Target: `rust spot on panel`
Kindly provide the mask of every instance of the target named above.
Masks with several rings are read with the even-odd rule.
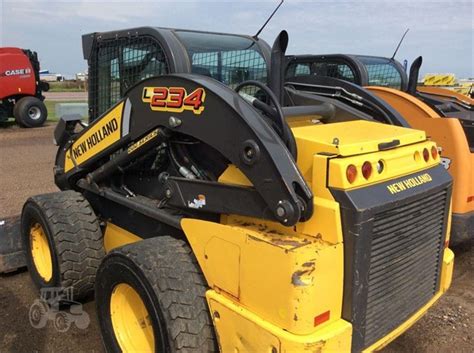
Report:
[[[313,262],[307,262],[302,265],[302,269],[296,271],[292,274],[291,283],[295,286],[306,286],[310,285],[313,279],[314,278],[310,275],[315,271],[315,263]]]

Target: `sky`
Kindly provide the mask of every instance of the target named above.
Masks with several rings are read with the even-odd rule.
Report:
[[[472,0],[424,0],[396,1],[374,0],[367,1],[345,0],[321,0],[311,1],[287,0],[260,36],[271,44],[281,29],[287,29],[290,39],[287,54],[319,54],[342,53],[391,56],[406,27],[410,29],[396,57],[401,63],[405,59],[410,63],[419,55],[423,56],[421,75],[428,73],[455,73],[458,78],[474,77],[474,8]],[[160,26],[254,35],[277,4],[277,0],[250,1],[154,0],[127,1],[123,0],[104,1],[76,0],[46,1],[0,0],[0,46],[14,46],[37,51],[41,62],[41,68],[65,75],[72,75],[87,69],[87,62],[83,59],[81,36],[87,33],[143,26]]]

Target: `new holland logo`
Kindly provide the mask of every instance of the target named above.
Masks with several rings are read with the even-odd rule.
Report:
[[[412,188],[428,183],[432,181],[432,177],[427,173],[420,175],[410,178],[388,185],[387,186],[388,191],[392,194],[395,194],[406,190]]]
[[[84,130],[83,132],[71,146],[65,156],[64,167],[65,172],[68,172],[75,167],[87,161],[121,139],[122,115],[124,102],[121,102],[93,124]]]
[[[73,148],[72,151],[74,158],[76,159],[83,155],[89,150],[98,144],[114,132],[118,130],[118,124],[117,119],[113,118],[112,120],[95,132],[84,141],[79,144],[78,146]]]

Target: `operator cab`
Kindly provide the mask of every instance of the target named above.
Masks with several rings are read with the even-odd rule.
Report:
[[[153,27],[138,28],[111,32],[87,34],[83,36],[83,44],[84,58],[88,60],[90,85],[89,98],[90,121],[94,120],[106,111],[123,97],[126,91],[139,82],[153,76],[178,73],[193,73],[213,78],[232,88],[247,80],[255,80],[266,84],[269,68],[270,48],[266,42],[250,36]],[[252,91],[246,90],[247,94],[254,94],[257,90]]]
[[[332,54],[333,55],[307,55],[287,56],[286,79],[310,75],[319,76],[330,77],[350,82],[362,86],[379,86],[388,87],[405,91],[408,83],[408,78],[401,64],[396,60],[383,57],[360,55]]]

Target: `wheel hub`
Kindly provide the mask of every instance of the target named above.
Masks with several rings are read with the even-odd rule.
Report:
[[[28,115],[32,120],[36,120],[40,119],[41,115],[41,111],[39,107],[33,106],[34,107],[30,107],[28,111]]]
[[[47,237],[41,225],[37,223],[30,228],[30,243],[31,253],[34,265],[38,273],[43,280],[47,282],[52,279],[53,269],[52,258],[50,249]]]
[[[142,299],[135,289],[129,285],[124,283],[119,283],[113,290],[111,295],[110,306],[111,320],[114,333],[120,347],[123,352],[154,352],[155,344],[153,328],[149,314]]]

